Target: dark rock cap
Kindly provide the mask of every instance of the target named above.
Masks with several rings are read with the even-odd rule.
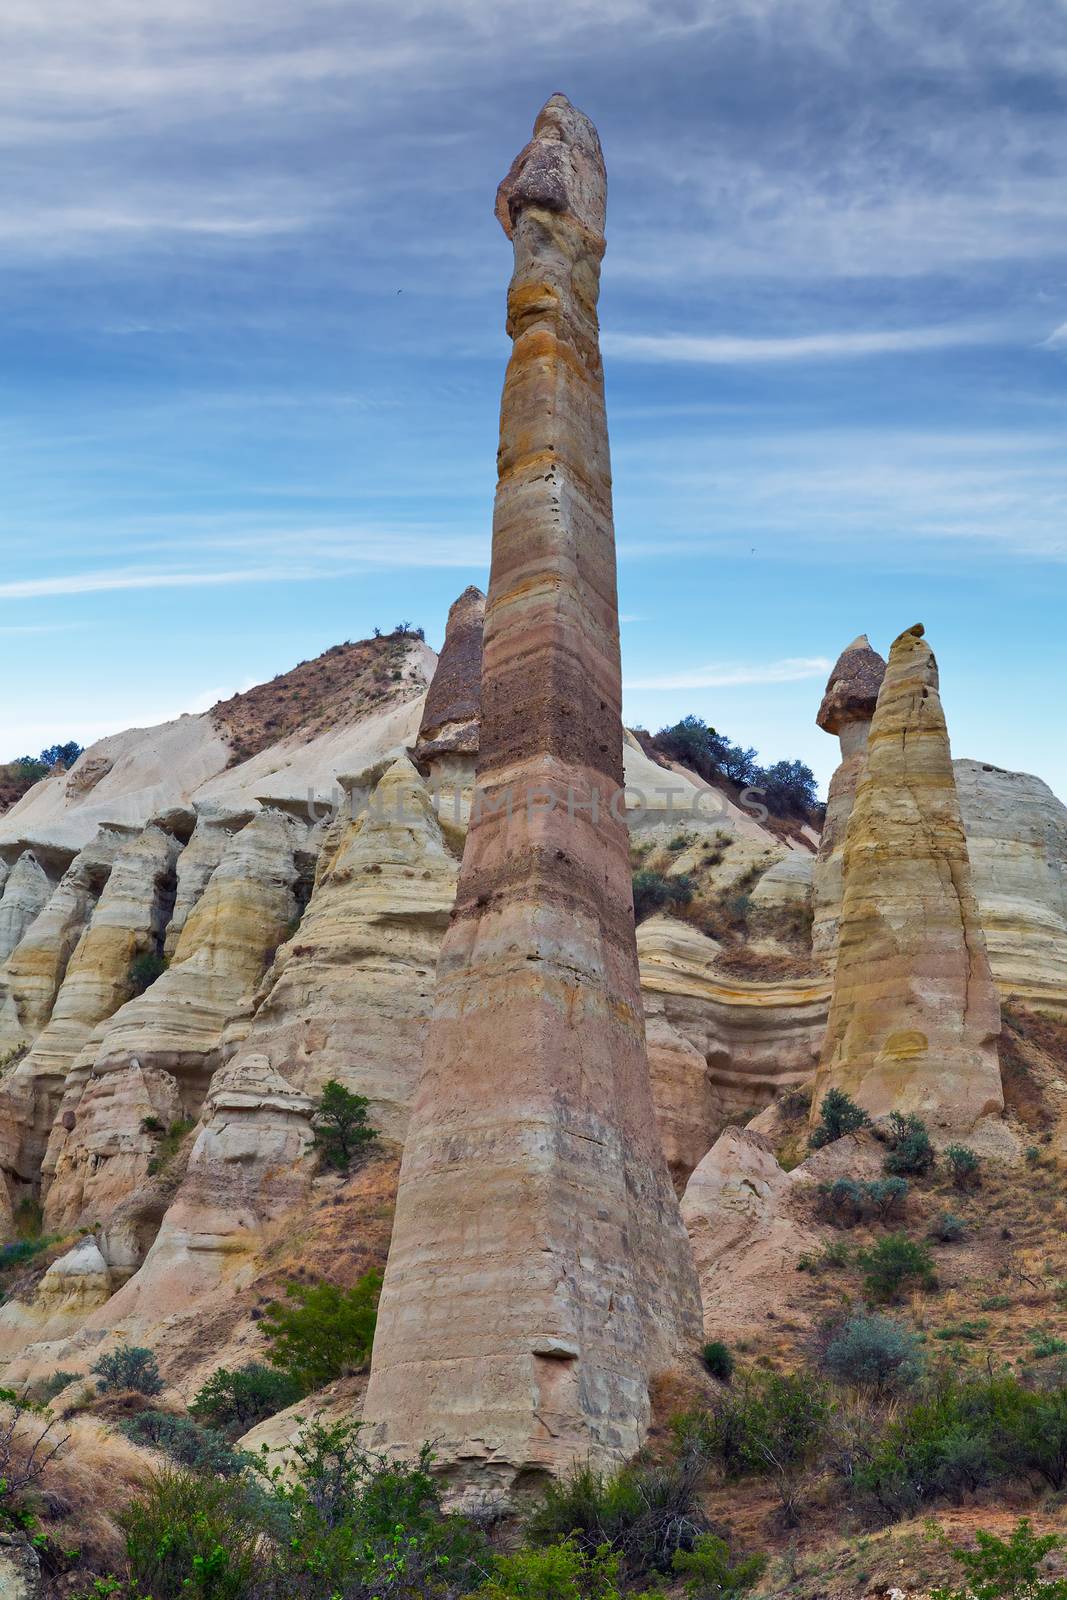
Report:
[[[510,239],[522,211],[529,208],[572,216],[582,227],[595,234],[603,234],[606,204],[606,179],[600,141],[593,123],[561,93],[552,94],[536,119],[531,140],[518,155],[497,190],[495,214]]]
[[[842,653],[830,674],[823,699],[816,718],[817,726],[834,735],[847,723],[870,720],[873,716],[879,692],[886,670],[886,661],[871,647],[867,635],[860,635]]]
[[[479,744],[483,631],[486,597],[479,588],[470,585],[450,607],[444,642],[427,696],[415,751],[416,760],[424,761],[440,754],[475,754]]]

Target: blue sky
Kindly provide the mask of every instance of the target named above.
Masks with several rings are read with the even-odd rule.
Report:
[[[1067,10],[1061,0],[619,0],[549,8],[507,0],[303,0],[6,0],[0,20],[0,531],[1,758],[197,709],[342,640],[409,618],[438,643],[450,599],[487,572],[510,250],[491,213],[494,191],[548,93],[561,88],[598,122],[609,167],[608,243],[601,308],[615,479],[627,717],[654,727],[692,710],[769,758],[802,755],[826,782],[837,746],[813,726],[827,664],[861,630],[879,647],[919,618],[936,648],[955,751],[1041,774],[1067,797],[1060,700],[1065,673],[1064,579],[1067,572]]]

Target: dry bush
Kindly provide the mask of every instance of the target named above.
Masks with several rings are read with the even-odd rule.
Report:
[[[153,1456],[87,1418],[77,1417],[50,1424],[44,1450],[37,1446],[38,1460],[54,1445],[60,1446],[28,1490],[43,1530],[58,1546],[79,1549],[81,1565],[103,1572],[123,1562],[125,1545],[116,1517],[158,1462]],[[40,1439],[47,1419],[39,1413],[23,1412],[17,1417],[12,1438],[12,1466],[16,1475]],[[0,1415],[0,1426],[10,1425],[12,1408],[4,1406]]]

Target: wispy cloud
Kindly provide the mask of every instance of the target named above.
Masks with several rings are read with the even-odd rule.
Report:
[[[772,662],[740,664],[716,664],[676,670],[665,674],[627,679],[623,686],[627,690],[667,690],[721,688],[794,682],[824,676],[833,664],[827,657],[787,658]]]
[[[973,326],[838,332],[771,338],[720,336],[705,337],[683,334],[655,335],[606,331],[602,341],[605,351],[618,359],[648,362],[674,362],[716,365],[816,361],[853,360],[886,355],[938,351],[954,347],[989,343],[996,336],[990,327]]]

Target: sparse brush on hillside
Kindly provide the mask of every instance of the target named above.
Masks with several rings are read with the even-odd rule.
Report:
[[[286,1285],[287,1303],[273,1302],[266,1310],[261,1321],[272,1365],[290,1376],[305,1395],[362,1366],[370,1356],[383,1277],[379,1271],[369,1271],[347,1290],[327,1281],[312,1285],[293,1281]]]
[[[737,746],[695,715],[689,715],[675,724],[660,730],[651,741],[655,749],[695,771],[708,782],[723,778],[738,788],[758,791],[758,797],[771,813],[807,818],[818,805],[816,780],[810,768],[799,760],[781,760],[765,768],[758,764],[756,749]]]

